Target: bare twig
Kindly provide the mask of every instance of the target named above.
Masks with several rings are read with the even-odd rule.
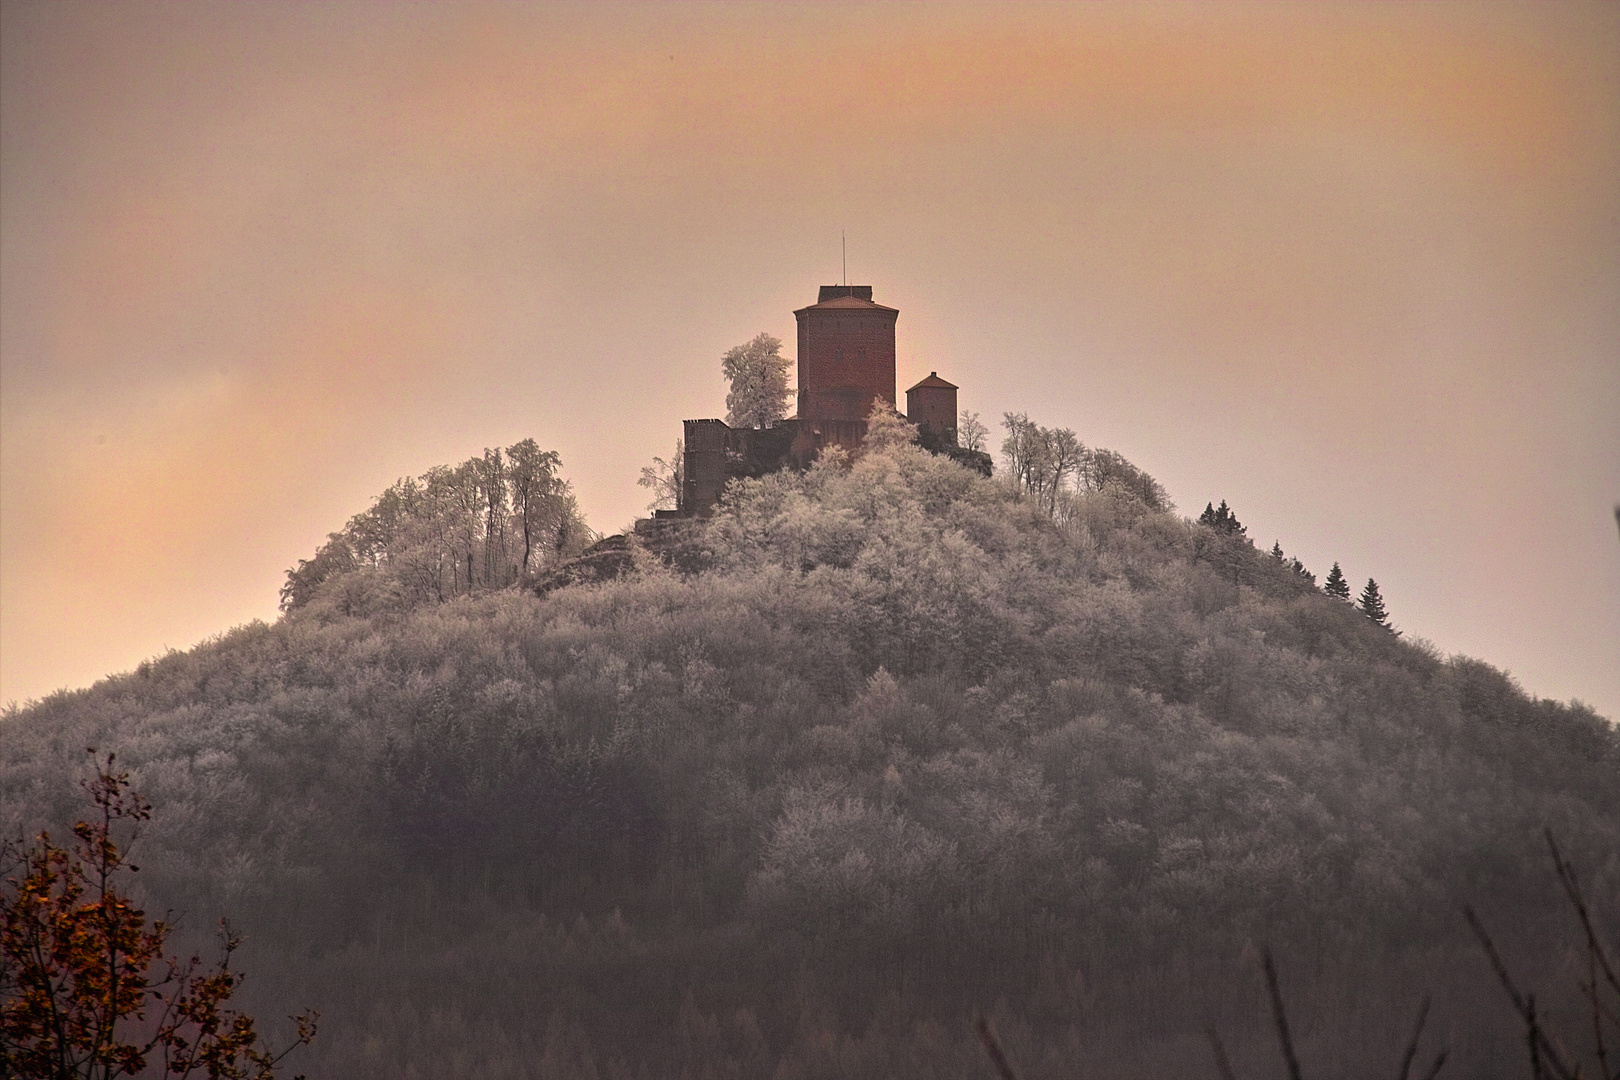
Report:
[[[1019,1080],[1000,1044],[993,1027],[986,1017],[980,1015],[975,1018],[975,1027],[1001,1080]]]
[[[1416,1056],[1420,1039],[1431,1004],[1430,998],[1426,995],[1420,1006],[1409,1043],[1403,1056],[1398,1080],[1408,1080],[1412,1063]]]
[[[1220,1080],[1237,1080],[1221,1039],[1213,1026],[1205,1028],[1206,1037],[1210,1042]]]
[[[1449,1052],[1448,1050],[1442,1050],[1422,1079],[1423,1080],[1434,1080],[1440,1071],[1447,1059]]]
[[[1528,1025],[1527,1040],[1530,1058],[1532,1080],[1542,1080],[1544,1073],[1541,1066],[1540,1049],[1541,1041],[1535,1009],[1534,995],[1530,994],[1527,998],[1527,1021]]]
[[[1522,1016],[1526,1015],[1526,1003],[1515,987],[1490,937],[1470,905],[1465,904],[1462,909],[1464,916],[1480,941],[1485,952],[1499,980],[1508,994],[1516,1010]]]
[[[1605,1043],[1603,1035],[1603,1011],[1597,992],[1595,961],[1595,954],[1589,948],[1589,965],[1588,982],[1580,987],[1592,1004],[1592,1021],[1597,1061],[1601,1080],[1609,1080],[1611,1075],[1608,1063]]]
[[[1479,940],[1496,974],[1521,1018],[1527,1025],[1533,1038],[1536,1067],[1535,1077],[1541,1077],[1541,1060],[1544,1054],[1546,1064],[1563,1080],[1576,1080],[1575,1075],[1536,1024],[1532,1002],[1523,997],[1514,985],[1489,935],[1470,905],[1463,905],[1463,914]]]
[[[1289,1030],[1272,955],[1268,945],[1263,952],[1264,970],[1282,1050],[1288,1067],[1291,1080],[1302,1080],[1301,1070],[1297,1059]]]
[[[1588,940],[1589,951],[1601,969],[1609,986],[1620,995],[1620,982],[1595,932],[1588,909],[1578,883],[1573,865],[1563,857],[1550,828],[1544,832],[1560,880],[1579,917]]]

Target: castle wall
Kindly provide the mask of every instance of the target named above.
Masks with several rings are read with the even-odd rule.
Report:
[[[761,477],[785,468],[805,469],[827,448],[837,445],[854,454],[863,443],[868,425],[863,421],[826,421],[811,423],[789,419],[764,429],[733,428],[716,418],[684,421],[683,481],[676,516],[707,515],[713,512],[729,480]]]
[[[726,464],[735,431],[719,419],[698,419],[684,421],[683,477],[679,510],[688,513],[709,513],[717,503],[728,479]]]

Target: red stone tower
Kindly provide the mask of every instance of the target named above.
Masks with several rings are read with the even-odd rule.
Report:
[[[939,377],[935,371],[906,392],[907,405],[906,412],[907,419],[918,427],[920,437],[924,445],[957,446],[957,386]]]
[[[874,401],[881,400],[893,408],[896,401],[895,332],[898,310],[873,303],[871,286],[821,286],[816,305],[794,311],[798,329],[798,419],[813,423],[827,421],[864,421]]]
[[[821,286],[817,304],[795,311],[798,333],[798,416],[761,428],[733,428],[718,419],[686,419],[682,483],[677,510],[657,510],[656,518],[706,516],[714,512],[729,482],[768,475],[784,468],[804,469],[834,446],[854,455],[861,452],[868,431],[867,418],[876,401],[893,410],[896,403],[896,309],[873,303],[871,286]],[[925,450],[946,456],[987,477],[993,472],[989,454],[957,446],[957,387],[932,373],[907,392],[907,413]]]

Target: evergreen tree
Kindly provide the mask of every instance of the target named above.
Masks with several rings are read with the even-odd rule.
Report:
[[[1246,527],[1242,525],[1224,499],[1218,508],[1206,503],[1206,509],[1199,517],[1198,524],[1208,526],[1221,533],[1228,535],[1240,536],[1246,534]]]
[[[1350,588],[1337,562],[1335,561],[1324,584],[1324,590],[1328,595],[1344,601],[1350,601]]]
[[[1290,565],[1296,576],[1303,580],[1313,588],[1316,586],[1316,579],[1314,574],[1307,569],[1299,559],[1296,557],[1291,560]]]
[[[1377,585],[1374,579],[1369,579],[1359,599],[1359,608],[1363,614],[1375,623],[1387,630],[1392,628],[1389,623],[1386,610]]]
[[[1274,541],[1274,546],[1270,553],[1272,558],[1280,563],[1286,562],[1285,554],[1280,546],[1280,541]]]

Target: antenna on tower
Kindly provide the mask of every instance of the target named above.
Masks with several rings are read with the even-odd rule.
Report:
[[[847,237],[844,231],[841,229],[841,242],[843,257],[843,283],[847,288]]]

